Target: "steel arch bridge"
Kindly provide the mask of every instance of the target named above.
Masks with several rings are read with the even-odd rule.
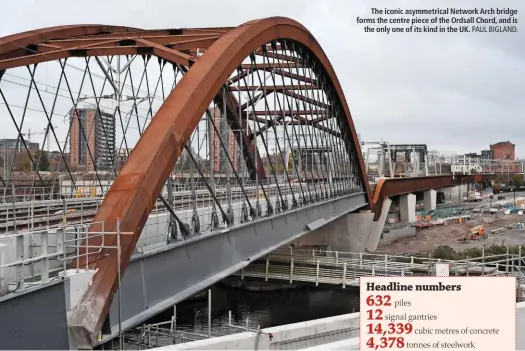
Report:
[[[101,330],[119,283],[119,277],[126,268],[152,211],[159,206],[168,212],[170,240],[184,240],[197,235],[237,228],[360,194],[363,200],[359,207],[371,207],[371,196],[357,135],[343,91],[329,60],[312,34],[298,22],[287,18],[275,17],[251,21],[237,27],[154,30],[98,25],[77,25],[46,28],[0,38],[0,114],[13,125],[3,131],[3,172],[0,179],[2,190],[16,197],[19,186],[30,188],[30,194],[43,198],[65,197],[66,188],[77,193],[89,185],[91,196],[103,199],[90,218],[90,232],[109,234],[90,237],[82,245],[104,247],[100,250],[85,249],[74,264],[88,265],[97,270],[89,289],[72,316],[73,329],[91,339]],[[120,240],[121,254],[110,248],[117,240],[110,232],[127,232]],[[32,128],[40,144],[35,146],[28,125]]]

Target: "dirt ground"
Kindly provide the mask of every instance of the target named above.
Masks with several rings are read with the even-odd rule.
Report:
[[[385,239],[380,242],[377,251],[389,254],[395,254],[411,252],[432,252],[436,247],[446,245],[450,246],[456,250],[460,250],[477,247],[496,245],[521,245],[525,244],[525,231],[521,230],[510,230],[506,231],[501,234],[490,234],[491,230],[506,226],[507,225],[525,221],[525,217],[522,215],[513,214],[511,215],[486,216],[472,220],[466,223],[462,224],[432,227],[421,231],[415,235],[403,236],[395,236],[396,230],[385,234]],[[459,241],[470,228],[483,223],[489,236],[487,240],[471,241],[464,243]]]

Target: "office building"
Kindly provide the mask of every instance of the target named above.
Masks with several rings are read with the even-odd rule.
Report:
[[[12,150],[21,151],[26,151],[24,144],[21,139],[15,139],[17,138],[13,139],[0,139],[0,150],[6,150],[14,151]],[[39,149],[39,143],[31,142],[27,140],[24,138],[25,143],[27,147],[30,151],[35,151]]]
[[[92,108],[78,108],[70,111],[70,140],[69,144],[70,148],[70,165],[87,171],[104,170],[112,169],[115,159],[115,118],[113,114],[108,113]]]
[[[481,158],[485,160],[490,160],[494,159],[494,154],[493,150],[482,150],[481,153]]]

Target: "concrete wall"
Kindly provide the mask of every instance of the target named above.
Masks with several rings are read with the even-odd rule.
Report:
[[[517,350],[525,350],[525,302],[521,302],[517,304],[516,323],[517,321]]]
[[[352,339],[347,339],[335,342],[328,343],[315,346],[302,349],[300,350],[304,351],[321,351],[332,350],[359,350],[359,338],[350,338]]]
[[[276,327],[272,328],[262,329],[258,340],[255,332],[248,332],[198,341],[158,348],[163,351],[174,350],[240,350],[299,349],[311,351],[332,350],[359,350],[359,312],[350,314]],[[525,350],[525,302],[516,303],[517,339],[517,350]],[[333,331],[348,329],[348,328],[355,329],[350,332],[350,338],[342,340],[332,340],[325,338],[324,345],[308,337]],[[300,346],[290,345],[285,341],[290,341],[294,339]],[[271,342],[268,337],[268,333],[272,333],[274,338]]]
[[[158,348],[158,350],[164,351],[173,350],[244,350],[297,349],[301,346],[306,345],[315,346],[327,341],[335,342],[340,340],[343,333],[352,337],[358,336],[359,330],[359,313],[355,313],[304,322],[269,328],[262,329],[258,338],[256,332],[247,332],[220,337]],[[295,339],[298,345],[290,345],[290,341]],[[270,332],[274,337],[270,340],[269,336]],[[350,333],[346,334],[349,329]]]

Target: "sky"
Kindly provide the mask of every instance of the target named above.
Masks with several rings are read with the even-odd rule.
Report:
[[[371,7],[411,9],[440,8],[490,8],[497,2],[478,0],[449,1],[369,0],[283,0],[223,0],[219,1],[203,0],[178,1],[170,0],[92,0],[88,1],[36,0],[5,1],[0,12],[0,36],[45,27],[69,24],[103,24],[122,25],[147,29],[236,26],[253,19],[275,16],[285,16],[297,20],[312,32],[328,56],[342,85],[357,131],[364,141],[387,141],[392,144],[411,143],[418,144],[427,143],[429,149],[462,153],[488,149],[489,144],[508,140],[516,144],[517,157],[525,158],[524,122],[525,108],[525,0],[498,0],[498,8],[518,9],[518,33],[364,33],[363,24],[356,23],[356,18],[371,18]]]

